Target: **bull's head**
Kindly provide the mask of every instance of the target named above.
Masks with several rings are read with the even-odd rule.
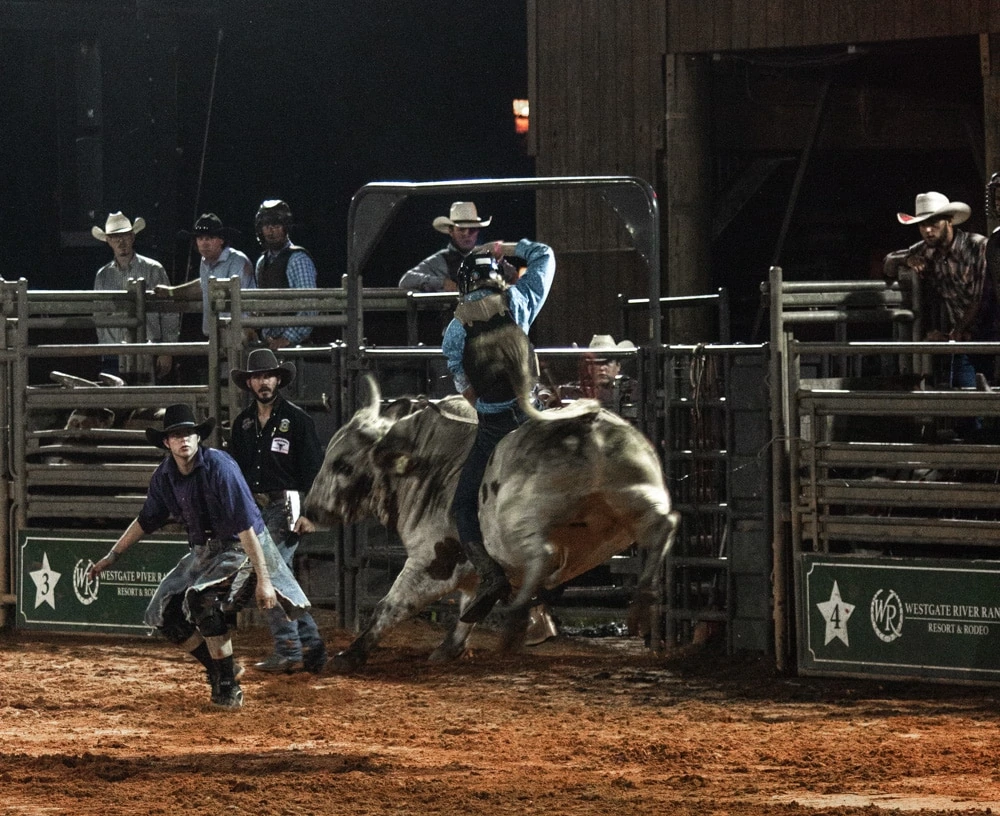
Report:
[[[376,487],[378,472],[371,458],[372,451],[379,441],[383,439],[397,419],[409,412],[410,402],[401,399],[382,412],[380,388],[370,374],[363,378],[367,386],[367,403],[356,411],[350,420],[336,432],[328,444],[323,464],[304,503],[304,513],[308,519],[324,526],[340,522],[351,522],[368,517],[381,515]]]

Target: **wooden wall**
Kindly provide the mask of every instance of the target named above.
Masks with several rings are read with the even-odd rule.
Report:
[[[674,53],[784,48],[967,35],[1000,30],[1000,0],[675,0],[674,0],[668,0],[666,12],[667,51]]]
[[[669,104],[679,95],[672,84],[689,62],[710,60],[708,53],[760,49],[805,49],[825,46],[971,36],[1000,31],[1000,0],[575,0],[528,0],[530,125],[529,146],[539,176],[618,174],[642,176],[658,191],[661,214],[661,294],[684,294],[715,291],[711,272],[700,253],[693,253],[676,241],[713,206],[711,183],[683,149],[694,119],[692,112]],[[618,322],[617,296],[647,297],[647,275],[625,236],[598,202],[567,193],[552,193],[538,199],[537,236],[555,246],[560,263],[556,286],[536,329],[535,341],[544,344],[585,343],[594,332],[615,332]],[[764,155],[783,148],[797,154],[802,140],[788,146],[782,116],[810,116],[811,106],[801,109],[781,94],[708,139],[709,163],[718,172],[719,151],[728,140],[740,154],[755,150]],[[981,60],[983,125],[957,117],[950,146],[935,142],[928,150],[985,140],[980,172],[1000,161],[1000,69],[1000,34],[980,37]],[[891,79],[883,76],[878,88],[833,88],[830,117],[836,118],[838,101],[846,94],[866,94],[863,99],[888,96],[885,112],[902,111],[891,127],[908,133],[906,116],[912,105],[905,100],[893,102]],[[689,97],[702,99],[710,113],[723,103],[725,87],[712,81],[704,94],[695,86],[685,89]],[[670,237],[665,226],[680,217],[685,226]],[[979,90],[962,101],[976,109]],[[842,144],[851,134],[832,125]],[[860,143],[840,145],[845,150],[874,147]]]
[[[531,112],[530,149],[535,156],[537,176],[596,175],[635,175],[655,185],[663,132],[663,52],[665,40],[663,4],[646,0],[531,0],[528,5]],[[617,333],[617,295],[646,296],[648,276],[642,263],[631,250],[631,242],[603,202],[584,193],[559,191],[540,195],[537,210],[537,236],[558,250],[558,271],[554,290],[535,328],[535,343],[550,345],[585,344],[594,333]]]

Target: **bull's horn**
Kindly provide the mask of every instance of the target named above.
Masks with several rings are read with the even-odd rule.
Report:
[[[378,384],[374,376],[370,373],[366,373],[362,379],[366,386],[368,402],[364,409],[378,416],[381,404],[381,396]]]

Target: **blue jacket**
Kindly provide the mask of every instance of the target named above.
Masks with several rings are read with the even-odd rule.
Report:
[[[526,334],[539,314],[551,288],[555,272],[555,257],[550,247],[542,243],[522,239],[517,243],[516,255],[527,261],[527,269],[517,282],[505,292],[510,312],[514,320]],[[470,386],[463,367],[463,355],[466,337],[465,327],[458,319],[452,319],[445,331],[442,348],[457,391],[463,392]],[[498,403],[488,403],[477,399],[476,410],[485,414],[502,412],[514,406],[515,400]],[[466,300],[476,300],[491,294],[493,290],[485,288],[468,293]]]

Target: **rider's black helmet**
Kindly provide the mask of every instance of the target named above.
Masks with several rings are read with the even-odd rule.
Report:
[[[284,226],[287,230],[292,224],[293,218],[291,208],[285,201],[277,199],[270,199],[262,202],[256,214],[254,221],[255,232],[259,242],[263,244],[262,226],[266,224],[276,224]]]
[[[488,287],[500,290],[507,288],[499,264],[491,254],[470,254],[464,258],[458,272],[458,285],[460,294],[465,295],[479,288]]]

